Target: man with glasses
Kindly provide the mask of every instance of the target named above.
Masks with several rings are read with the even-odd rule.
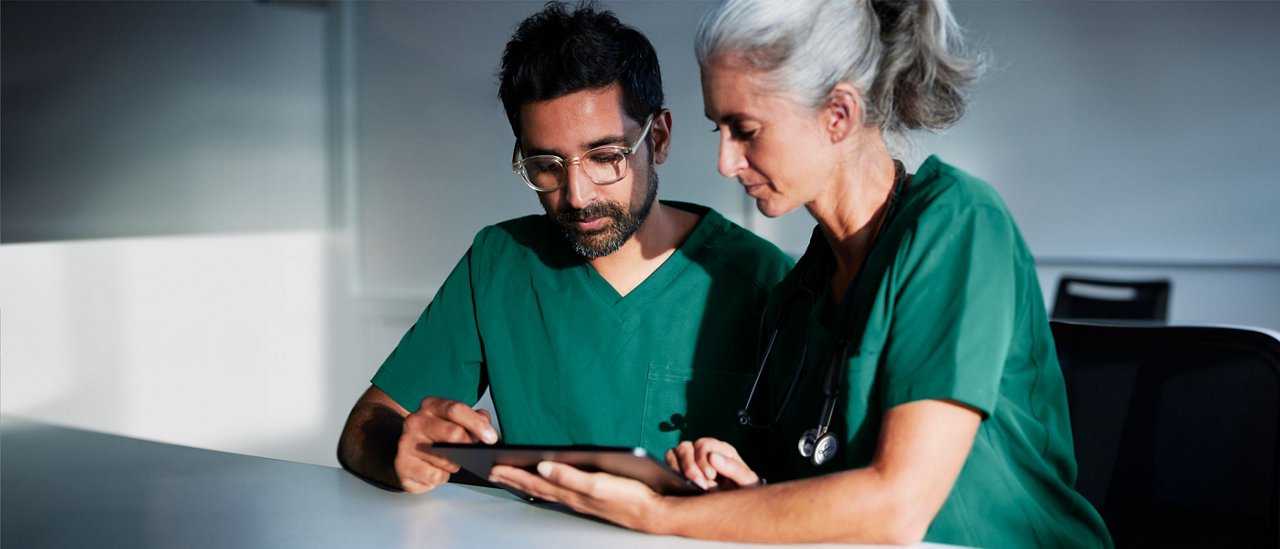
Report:
[[[497,443],[498,435],[487,412],[471,408],[489,388],[505,442],[513,444],[581,444],[642,447],[658,456],[682,441],[707,436],[743,443],[734,417],[754,373],[761,311],[768,291],[789,269],[792,262],[775,247],[701,205],[657,201],[657,165],[666,161],[673,118],[665,108],[657,57],[646,37],[589,3],[571,10],[552,2],[521,23],[503,55],[499,91],[516,139],[511,164],[517,178],[535,191],[546,213],[507,221],[483,229],[425,311],[380,368],[350,414],[339,444],[339,459],[350,471],[389,486],[420,494],[448,480],[458,466],[423,451],[435,442]]]

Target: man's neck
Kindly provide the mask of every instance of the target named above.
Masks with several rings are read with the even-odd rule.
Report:
[[[611,255],[586,260],[619,294],[625,296],[637,287],[664,263],[695,228],[700,219],[696,214],[675,208],[655,201],[652,210],[631,238]]]

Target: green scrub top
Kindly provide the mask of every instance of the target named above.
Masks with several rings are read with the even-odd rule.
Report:
[[[790,295],[796,304],[768,364],[769,404],[776,411],[793,377],[807,338],[808,351],[798,387],[778,426],[768,433],[774,450],[759,465],[777,479],[797,478],[868,466],[873,458],[885,412],[897,405],[928,399],[955,401],[980,412],[983,417],[974,445],[949,497],[928,530],[926,541],[982,547],[1108,547],[1111,540],[1099,515],[1075,489],[1076,467],[1063,378],[1058,364],[1032,256],[998,194],[985,183],[930,156],[896,197],[894,211],[866,262],[861,279],[832,310],[828,291],[833,262],[830,246],[817,229],[799,267],[771,295],[766,328],[774,326],[781,306]],[[843,442],[832,462],[816,468],[795,451],[800,434],[818,424],[822,401],[822,379],[836,335],[853,334],[831,431]],[[809,300],[795,290],[802,276],[817,295]],[[855,334],[865,325],[860,343]]]
[[[489,387],[505,443],[515,444],[581,444],[641,447],[659,457],[680,441],[710,436],[741,442],[734,417],[751,383],[761,316],[768,292],[790,269],[793,261],[771,244],[707,208],[691,204],[663,202],[701,216],[701,220],[677,250],[641,284],[624,297],[572,250],[547,216],[528,216],[485,228],[476,235],[472,246],[371,381],[408,410],[417,410],[423,397],[437,396],[474,404]]]

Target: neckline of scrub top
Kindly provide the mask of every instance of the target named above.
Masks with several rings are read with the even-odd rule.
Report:
[[[623,296],[601,275],[589,264],[584,261],[580,270],[585,278],[585,283],[621,319],[628,317],[639,307],[658,294],[692,262],[691,255],[717,230],[723,225],[723,217],[710,208],[693,204],[673,201],[660,201],[660,203],[700,216],[700,219],[688,236],[662,264],[644,280],[627,294]]]

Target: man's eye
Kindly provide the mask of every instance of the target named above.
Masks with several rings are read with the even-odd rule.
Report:
[[[612,151],[608,152],[601,152],[593,154],[588,157],[589,161],[597,164],[608,165],[622,161],[624,156],[620,151]]]
[[[524,164],[527,170],[532,173],[546,173],[555,171],[557,167],[557,163],[550,161],[540,161],[536,162],[531,162]]]

